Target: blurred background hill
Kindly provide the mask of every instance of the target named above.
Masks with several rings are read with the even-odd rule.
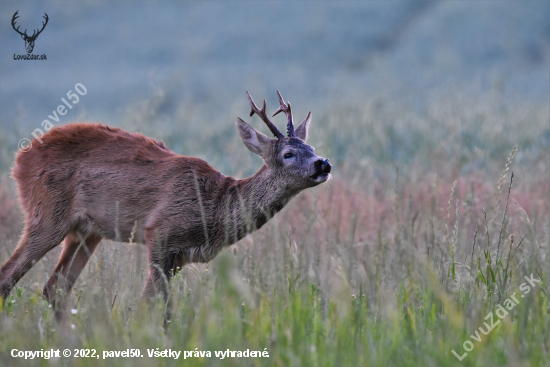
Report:
[[[550,1],[490,1],[468,2],[449,1],[289,2],[157,2],[63,1],[23,2],[3,1],[1,18],[0,99],[3,154],[11,156],[20,138],[27,137],[61,102],[61,98],[78,83],[84,84],[89,92],[58,124],[74,121],[100,121],[162,138],[178,153],[219,159],[219,149],[235,136],[234,118],[247,117],[248,107],[244,92],[248,89],[257,100],[267,97],[268,109],[276,108],[276,88],[294,105],[296,119],[302,119],[310,109],[314,114],[314,138],[325,143],[336,161],[367,157],[381,161],[410,163],[411,157],[428,154],[451,135],[457,144],[499,157],[519,140],[527,150],[544,149],[550,142],[548,102],[550,98]],[[50,16],[49,24],[37,40],[33,54],[47,54],[47,61],[14,61],[12,54],[25,54],[24,43],[9,24],[16,9],[21,14],[17,24],[29,29],[40,27],[44,11]],[[235,174],[231,166],[219,160],[220,168]]]

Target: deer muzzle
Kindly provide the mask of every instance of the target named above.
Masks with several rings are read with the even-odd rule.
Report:
[[[330,177],[331,167],[332,167],[328,159],[320,159],[316,161],[315,161],[314,165],[316,172],[311,178],[316,182],[319,183],[326,181]]]

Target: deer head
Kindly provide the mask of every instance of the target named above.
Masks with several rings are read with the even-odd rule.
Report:
[[[14,15],[13,15],[11,24],[15,31],[20,34],[22,38],[25,42],[25,46],[28,54],[32,53],[34,46],[35,41],[38,36],[44,29],[47,24],[49,19],[47,14],[45,12],[45,22],[43,22],[43,26],[41,30],[40,31],[34,30],[33,34],[30,36],[27,35],[26,30],[23,33],[19,31],[19,25],[16,29],[16,19],[19,18],[18,14],[18,10]]]
[[[236,124],[241,138],[244,144],[248,149],[262,158],[269,169],[273,171],[273,176],[279,179],[288,191],[298,192],[304,189],[318,185],[330,179],[331,166],[327,159],[317,156],[314,148],[306,143],[311,117],[311,111],[295,130],[294,126],[290,102],[285,103],[281,94],[277,90],[280,106],[272,117],[283,111],[287,117],[287,137],[285,137],[269,119],[266,113],[266,102],[264,98],[262,110],[257,107],[249,93],[247,93],[251,108],[250,116],[256,113],[266,124],[276,139],[271,138],[256,130],[238,117]]]

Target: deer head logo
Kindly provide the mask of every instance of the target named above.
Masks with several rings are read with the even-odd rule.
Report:
[[[37,32],[37,30],[34,30],[33,34],[31,36],[27,35],[27,31],[26,29],[23,33],[19,31],[19,25],[16,29],[16,19],[19,18],[18,14],[18,10],[13,16],[11,24],[15,31],[20,34],[22,38],[25,42],[25,46],[28,54],[32,53],[34,46],[35,41],[38,36],[44,29],[47,24],[49,19],[47,14],[45,12],[45,22],[43,22],[43,26],[41,30]]]

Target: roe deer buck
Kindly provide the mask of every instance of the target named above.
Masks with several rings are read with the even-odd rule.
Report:
[[[284,136],[267,117],[265,99],[260,110],[247,92],[252,109],[250,116],[257,113],[277,139],[272,139],[254,129],[238,117],[236,124],[242,141],[249,150],[263,158],[264,164],[257,173],[247,179],[235,179],[225,176],[200,159],[174,154],[163,143],[144,136],[99,124],[76,123],[54,128],[42,137],[43,144],[36,143],[30,152],[18,153],[12,175],[16,180],[21,204],[25,214],[25,229],[18,246],[12,256],[0,270],[0,294],[5,299],[15,285],[38,260],[64,240],[63,250],[54,272],[42,291],[45,297],[56,309],[56,288],[67,294],[103,237],[127,243],[134,232],[136,241],[147,245],[150,268],[143,294],[147,299],[160,292],[168,303],[169,280],[177,269],[191,262],[208,262],[225,246],[231,245],[252,231],[260,228],[292,198],[305,189],[329,180],[331,168],[328,160],[317,156],[313,147],[306,144],[312,113],[294,130],[291,107],[277,90],[280,106],[273,116],[281,112],[286,113],[288,137]]]

